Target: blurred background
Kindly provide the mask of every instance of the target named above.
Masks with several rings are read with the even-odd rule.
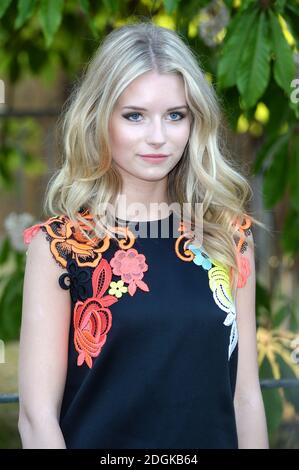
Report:
[[[244,175],[248,177],[253,189],[250,210],[269,227],[269,232],[253,227],[256,249],[257,293],[256,298],[257,330],[260,376],[267,417],[271,448],[299,448],[299,291],[298,287],[299,209],[299,1],[244,0],[210,1],[187,0],[0,0],[0,311],[0,448],[21,448],[17,427],[18,408],[17,388],[18,341],[20,328],[25,255],[22,233],[25,228],[45,218],[42,208],[47,182],[61,162],[57,149],[55,124],[64,103],[82,70],[101,41],[112,30],[126,23],[151,19],[156,24],[179,32],[196,53],[209,81],[214,85],[222,105],[226,145]]]

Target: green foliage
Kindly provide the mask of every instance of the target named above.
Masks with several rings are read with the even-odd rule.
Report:
[[[19,335],[21,320],[23,283],[24,279],[25,257],[25,253],[16,251],[11,244],[9,239],[6,236],[2,241],[0,247],[0,310],[1,314],[0,319],[0,338],[2,339],[9,340],[18,339]]]
[[[184,36],[200,60],[203,68],[210,76],[223,105],[225,113],[233,131],[239,132],[238,124],[241,114],[248,122],[249,133],[257,123],[261,131],[256,144],[260,145],[251,173],[263,175],[263,196],[266,209],[270,210],[283,200],[288,203],[281,240],[281,248],[292,257],[299,253],[299,99],[291,101],[292,82],[296,77],[295,55],[299,48],[299,1],[272,0],[268,1],[242,0],[239,5],[232,0],[224,0],[230,18],[228,24],[221,29],[212,48],[199,31],[201,9],[211,6],[210,0],[103,0],[98,2],[86,0],[1,0],[0,5],[0,74],[12,83],[16,82],[31,74],[53,79],[61,67],[71,83],[81,70],[105,36],[116,27],[136,19],[150,19],[167,28],[172,21],[176,30]],[[14,184],[17,170],[25,168],[29,173],[40,172],[44,169],[39,157],[27,144],[29,135],[21,131],[22,126],[12,118],[2,118],[0,157],[0,185],[2,189],[11,190]],[[0,317],[0,331],[12,338],[17,336],[20,318],[22,278],[22,256],[15,254],[7,239],[3,240],[0,251],[0,267],[12,258],[15,267],[5,281],[4,295],[0,299],[0,311],[5,313]],[[273,295],[257,283],[257,309],[259,326],[269,329],[281,327],[286,321],[291,332],[298,330],[295,304],[288,299],[280,299],[280,304],[274,308]],[[283,395],[277,390],[263,390],[270,433],[274,433],[282,416],[282,399],[288,400],[298,411],[298,404],[291,389]],[[272,378],[274,374],[272,364],[266,357],[260,367],[261,378]],[[256,118],[256,108],[261,101],[269,112],[269,119],[261,122]],[[282,376],[291,377],[294,373],[285,360],[279,358],[279,369]],[[211,13],[211,22],[219,20],[215,11]],[[250,138],[256,139],[253,133]]]
[[[287,42],[280,25],[277,16],[269,9],[269,14],[271,34],[272,52],[275,56],[274,67],[274,77],[278,85],[282,88],[288,93],[290,92],[290,83],[295,76],[295,65],[293,57],[293,53],[291,48]]]
[[[54,36],[58,29],[60,25],[62,18],[62,12],[64,4],[64,0],[41,0],[40,15],[40,19],[42,27],[46,40],[46,46],[49,47],[53,40]]]
[[[40,129],[36,120],[25,118],[21,121],[15,119],[11,119],[0,122],[0,132],[3,136],[2,141],[2,145],[0,148],[0,188],[11,192],[15,187],[15,180],[17,172],[21,169],[31,177],[42,174],[46,171],[46,167],[38,155],[34,155],[33,146],[29,144],[35,140],[40,139]]]
[[[247,47],[247,41],[251,30],[256,21],[258,13],[256,9],[251,9],[247,11],[238,13],[231,22],[228,28],[226,39],[221,52],[221,56],[218,65],[218,75],[219,85],[225,88],[230,87],[236,84],[238,68],[241,61],[243,52]]]
[[[267,425],[270,436],[274,436],[280,423],[282,418],[283,408],[282,398],[278,389],[263,389],[262,391],[263,399],[265,407],[265,411],[267,419]],[[259,369],[260,375],[260,379],[274,379],[273,371],[269,361],[265,359]]]

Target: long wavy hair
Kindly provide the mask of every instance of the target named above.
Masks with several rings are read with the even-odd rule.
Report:
[[[103,216],[102,208],[115,202],[122,189],[121,177],[113,163],[109,142],[108,123],[117,99],[132,81],[146,72],[155,71],[161,74],[175,73],[183,77],[186,97],[192,116],[189,140],[181,159],[168,175],[168,200],[179,204],[190,203],[192,208],[201,203],[202,211],[202,249],[212,258],[227,266],[233,274],[232,291],[235,298],[238,270],[235,240],[236,227],[232,222],[249,216],[252,222],[264,226],[245,209],[252,195],[251,187],[225,149],[222,133],[221,110],[214,90],[205,77],[195,54],[178,33],[146,21],[137,21],[114,30],[106,36],[78,79],[58,121],[62,161],[62,166],[49,181],[43,210],[50,216],[65,215],[77,223],[89,224],[80,214],[81,207],[88,207],[93,216],[94,224],[89,226],[91,231],[103,226],[102,220]],[[195,212],[191,209],[191,220],[195,220]],[[83,230],[88,239],[89,234]]]

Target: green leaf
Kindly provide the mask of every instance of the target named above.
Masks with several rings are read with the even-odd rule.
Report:
[[[278,389],[264,389],[263,387],[262,392],[263,398],[267,420],[267,425],[269,434],[273,434],[277,430],[282,419],[283,407],[282,397],[279,393]],[[261,378],[268,379],[274,379],[273,374],[271,366],[267,358],[265,358],[262,363],[259,370]]]
[[[296,134],[293,139],[291,149],[292,147],[292,158],[291,162],[289,175],[291,200],[293,205],[298,212],[299,210],[299,135]]]
[[[8,259],[11,248],[10,242],[8,237],[5,237],[2,242],[0,249],[0,265],[3,265]]]
[[[278,85],[285,90],[288,95],[291,91],[290,86],[291,82],[295,77],[295,65],[293,57],[292,49],[287,42],[283,33],[277,17],[269,8],[270,24],[272,44],[272,51],[275,55],[274,68],[274,77]]]
[[[60,25],[62,18],[62,13],[64,4],[64,0],[41,0],[40,13],[40,18],[42,27],[46,40],[46,46],[49,47],[53,40],[54,36],[58,29]]]
[[[290,307],[291,314],[290,316],[289,329],[292,331],[297,333],[298,331],[298,326],[299,322],[296,305],[293,302]]]
[[[267,289],[257,280],[256,283],[256,299],[257,315],[260,316],[261,312],[266,310],[266,312],[271,313],[270,296],[270,295]]]
[[[269,139],[265,143],[259,150],[256,155],[256,159],[252,168],[253,174],[257,174],[260,170],[265,159],[271,158],[273,154],[278,152],[282,146],[286,144],[289,138],[289,132],[279,137],[278,138],[276,134]]]
[[[288,144],[286,141],[280,148],[273,156],[272,162],[265,172],[263,179],[263,192],[265,207],[270,208],[274,206],[281,198],[285,191],[288,179],[287,177],[288,173]]]
[[[268,25],[266,19],[265,13],[263,10],[259,16],[257,21],[252,26],[248,40],[242,56],[240,65],[236,68],[237,78],[237,86],[241,94],[246,108],[252,107],[263,94],[268,84],[270,76],[270,49],[268,35]]]
[[[10,5],[12,0],[1,0],[0,5],[0,17],[1,19],[4,15],[9,6]]]
[[[276,311],[273,320],[273,328],[275,328],[279,327],[282,322],[290,315],[291,311],[289,305],[284,305],[280,308],[279,308],[277,312]]]
[[[36,0],[19,0],[18,3],[18,15],[15,21],[14,27],[17,29],[21,27],[25,22],[28,19],[33,15],[34,9],[36,4]]]
[[[295,208],[291,207],[288,210],[284,223],[281,240],[282,247],[284,251],[288,254],[294,255],[294,254],[298,253],[299,241],[299,213]]]
[[[248,111],[253,110],[253,106],[257,103],[259,97],[262,96],[266,89],[269,82],[270,72],[270,50],[268,38],[268,27],[264,11],[259,16],[251,29],[249,37],[245,47],[245,51],[242,56],[240,65],[237,69],[236,76],[237,87],[240,92],[241,107],[248,113]]]
[[[180,0],[163,0],[163,2],[166,13],[170,15],[173,14],[177,7]]]
[[[89,0],[79,0],[80,5],[84,13],[87,15],[89,14],[89,9],[90,5],[89,4]]]
[[[2,241],[0,249],[0,265],[5,263],[8,260],[9,254],[11,251],[11,247],[10,242],[8,237],[5,237]]]
[[[112,13],[113,14],[117,14],[120,10],[120,4],[119,0],[103,0],[103,1],[105,8],[107,11]]]
[[[287,401],[289,401],[294,407],[297,413],[299,412],[299,397],[298,388],[288,387],[286,387],[282,390],[284,391],[284,395]],[[278,364],[281,372],[281,378],[292,379],[297,379],[296,375],[289,365],[279,356],[277,354],[276,359]],[[299,365],[294,362],[294,367],[295,367],[299,368]],[[297,342],[297,346],[298,348],[298,344]]]
[[[275,10],[279,13],[283,13],[285,6],[286,0],[276,0],[274,6],[275,6]]]
[[[223,48],[222,55],[219,61],[217,73],[219,86],[223,88],[234,86],[236,82],[236,74],[243,52],[246,47],[246,45],[250,31],[256,19],[258,11],[255,8],[252,12],[252,10],[237,14],[235,18],[231,22],[225,40],[225,44]]]

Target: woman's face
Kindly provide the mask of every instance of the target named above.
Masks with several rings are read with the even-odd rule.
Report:
[[[183,78],[174,74],[160,74],[150,71],[135,79],[124,91],[117,101],[109,123],[109,131],[112,156],[115,165],[124,179],[129,175],[145,181],[157,181],[165,178],[181,158],[190,134],[191,114],[186,101]],[[145,158],[141,156],[148,154],[163,154],[168,156],[161,159],[151,158]]]

